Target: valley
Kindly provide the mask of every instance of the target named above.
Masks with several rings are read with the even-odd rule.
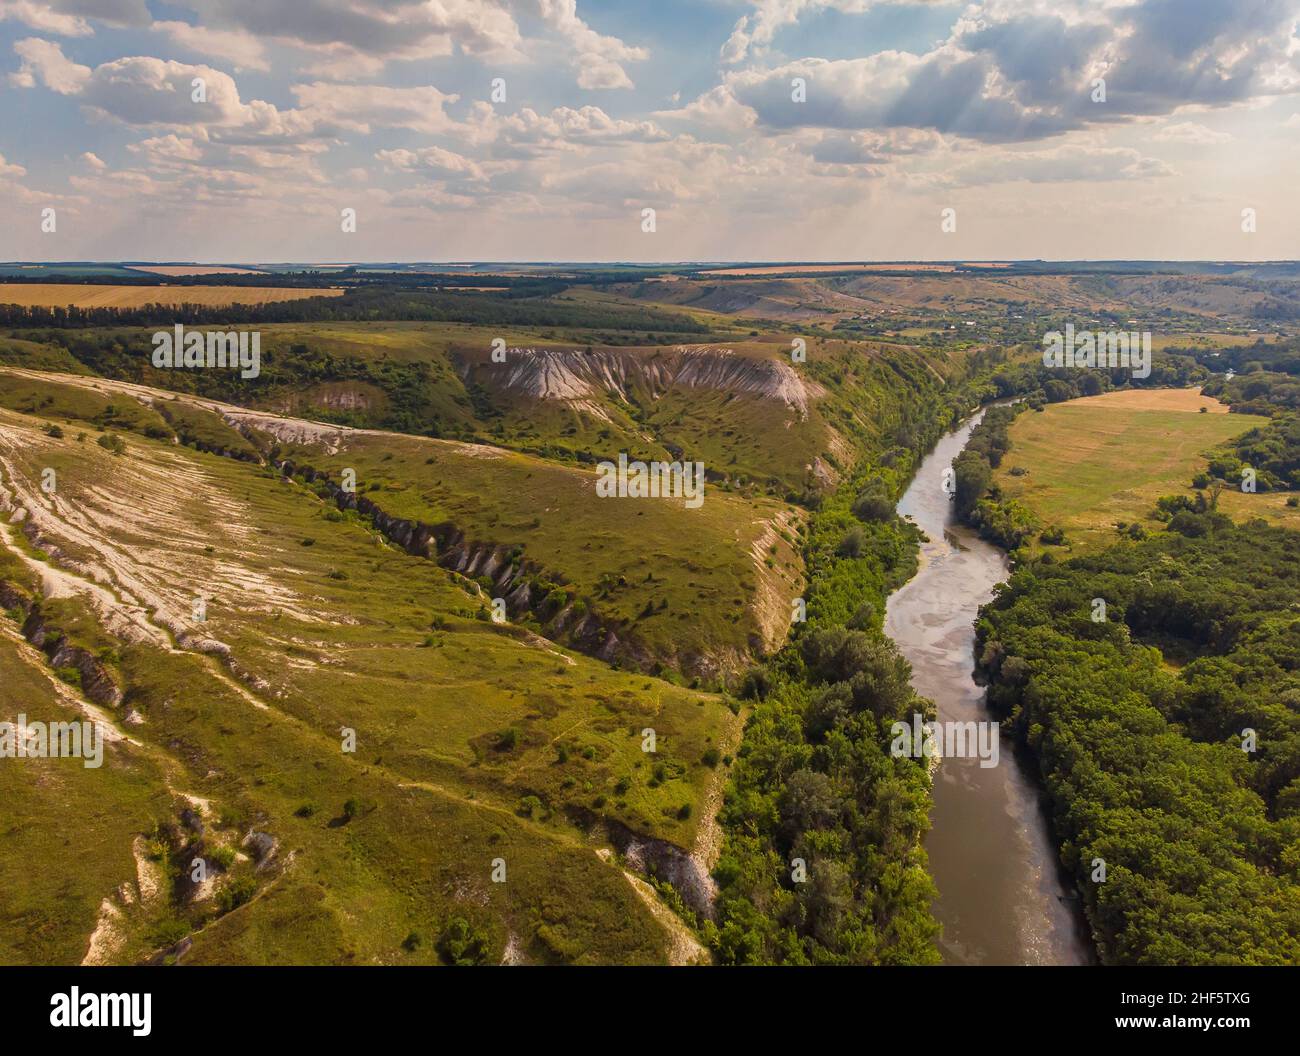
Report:
[[[960,764],[891,755],[889,726],[917,715],[978,719],[986,705],[968,669],[1002,678],[975,610],[1008,572],[993,548],[945,521],[910,516],[946,466],[925,457],[981,404],[1018,398],[1022,412],[973,435],[972,452],[1004,452],[981,476],[957,458],[958,507],[975,507],[1017,568],[1104,551],[1121,523],[1158,538],[1201,490],[1230,518],[1296,528],[1290,480],[1293,340],[1232,277],[983,273],[959,269],[895,275],[607,274],[501,274],[499,291],[346,270],[288,278],[306,297],[274,304],[149,300],[58,321],[13,305],[0,345],[0,658],[6,673],[5,720],[91,715],[107,729],[104,766],[73,770],[65,758],[0,771],[20,826],[0,841],[0,919],[13,936],[2,958],[19,963],[459,964],[542,963],[900,964],[1124,961],[1146,955],[1115,940],[1087,895],[1088,924],[1072,912],[1075,856],[1056,813],[1038,814],[1035,766],[1010,752],[972,784]],[[1110,369],[1054,375],[1035,342],[1077,298],[1080,327],[1153,311],[1164,324],[1148,380]],[[258,329],[259,371],[156,369],[149,339],[163,318],[189,328]],[[702,463],[705,499],[601,497],[601,467],[625,460]],[[983,546],[993,557],[968,598],[944,577],[944,563]],[[51,798],[78,806],[79,828],[46,831]],[[251,293],[253,276],[206,269],[193,280]],[[1267,474],[1258,494],[1232,488],[1248,456]],[[33,883],[21,863],[44,854],[57,883]],[[1283,761],[1267,795],[1289,804]],[[970,904],[983,906],[991,932],[970,931]],[[1291,280],[1279,278],[1268,296],[1284,304]],[[994,712],[1012,736],[1020,713]],[[1229,356],[1246,385],[1216,369]]]

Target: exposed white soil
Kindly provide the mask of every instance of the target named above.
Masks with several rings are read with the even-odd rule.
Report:
[[[560,401],[603,421],[611,420],[598,401],[611,393],[626,402],[634,386],[645,386],[655,398],[675,387],[745,394],[782,404],[795,412],[800,420],[806,419],[811,401],[825,394],[824,387],[807,379],[786,360],[738,355],[731,349],[708,345],[679,345],[670,350],[596,349],[590,351],[524,347],[508,348],[499,386],[541,400]]]
[[[621,870],[625,878],[664,930],[668,940],[667,954],[670,965],[679,966],[709,963],[710,958],[707,951],[681,919],[666,905],[662,902],[654,888],[646,881],[627,870]],[[612,852],[607,848],[599,848],[596,853],[607,863],[612,862]]]
[[[124,941],[122,922],[122,912],[110,898],[104,898],[101,902],[100,910],[96,928],[90,937],[87,951],[81,963],[85,966],[107,965],[113,962],[115,953],[121,948]]]
[[[764,650],[770,651],[780,646],[786,639],[792,621],[792,602],[798,583],[782,570],[780,560],[773,569],[765,564],[772,546],[778,547],[778,558],[783,549],[789,549],[789,545],[778,534],[783,530],[792,538],[799,520],[799,514],[783,508],[772,519],[755,522],[761,528],[749,547],[756,578],[756,587],[751,605],[760,633]],[[738,539],[741,531],[738,527],[736,534]]]

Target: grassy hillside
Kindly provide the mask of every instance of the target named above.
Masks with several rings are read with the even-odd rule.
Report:
[[[734,749],[736,721],[719,698],[617,671],[512,626],[481,619],[483,600],[476,585],[387,543],[370,526],[267,468],[120,431],[121,454],[99,444],[85,419],[0,411],[0,465],[8,503],[27,509],[28,533],[6,529],[7,580],[52,578],[67,601],[35,603],[48,634],[112,643],[93,652],[124,693],[116,722],[158,757],[169,781],[142,777],[137,803],[97,838],[121,837],[117,853],[91,864],[128,860],[136,835],[156,844],[162,890],[146,900],[138,881],[121,893],[82,869],[78,847],[55,848],[53,865],[113,901],[117,937],[109,960],[134,960],[192,938],[187,960],[357,962],[447,959],[437,940],[463,920],[480,940],[479,959],[656,961],[668,957],[669,935],[618,868],[595,851],[648,840],[649,854],[689,853],[721,756]],[[200,838],[219,865],[212,888],[194,891],[183,880]],[[171,788],[202,799],[202,838],[179,817]],[[94,926],[83,911],[49,959],[68,959]],[[12,869],[28,844],[9,840],[0,867]],[[46,467],[57,474],[53,496],[35,487]],[[507,862],[506,884],[489,879],[496,857]],[[343,727],[356,731],[356,753],[341,751]],[[642,752],[645,729],[656,731],[656,753]],[[206,598],[206,620],[194,620],[194,597]],[[92,624],[65,633],[64,621]]]

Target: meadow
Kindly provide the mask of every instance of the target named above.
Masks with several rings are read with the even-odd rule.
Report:
[[[1017,500],[1034,512],[1043,526],[1061,526],[1075,551],[1094,549],[1114,541],[1116,522],[1140,522],[1150,531],[1162,526],[1151,515],[1160,497],[1173,494],[1192,495],[1191,479],[1207,466],[1207,451],[1267,421],[1259,416],[1226,413],[1227,407],[1190,389],[1150,390],[1123,390],[1046,406],[1040,413],[1022,413],[1010,428],[1011,447],[994,477],[1005,498]],[[1258,516],[1271,522],[1300,528],[1300,510],[1285,506],[1285,493],[1246,494],[1226,489],[1219,495],[1220,508],[1238,520]]]

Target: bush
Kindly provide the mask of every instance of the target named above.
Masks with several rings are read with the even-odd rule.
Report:
[[[837,548],[837,554],[842,557],[853,558],[860,558],[866,547],[867,538],[862,528],[854,525],[844,536]]]
[[[221,891],[218,897],[218,902],[223,912],[229,912],[240,907],[252,899],[257,889],[256,881],[250,876],[234,877]]]
[[[882,522],[890,520],[894,514],[894,503],[888,486],[881,478],[876,477],[859,493],[852,507],[853,515],[864,522]]]
[[[487,938],[462,917],[455,917],[448,921],[439,938],[436,947],[440,957],[445,964],[456,966],[475,966],[487,963],[488,953]]]

